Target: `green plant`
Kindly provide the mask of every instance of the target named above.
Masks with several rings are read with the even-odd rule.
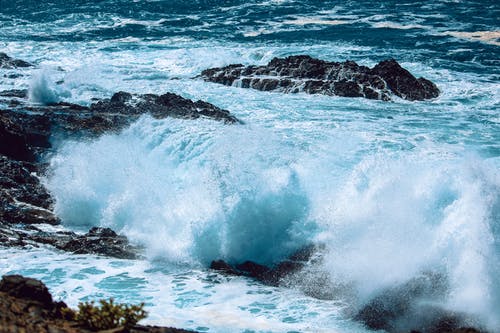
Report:
[[[130,328],[142,319],[146,317],[147,313],[144,309],[144,303],[137,305],[116,304],[112,298],[108,301],[104,300],[99,301],[100,306],[94,305],[94,302],[83,302],[78,305],[78,310],[75,315],[75,320],[81,325],[87,328],[95,331],[115,328],[120,327]]]

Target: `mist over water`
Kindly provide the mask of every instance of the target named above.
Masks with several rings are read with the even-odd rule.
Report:
[[[12,68],[0,77],[0,89],[28,89],[31,102],[44,104],[63,101],[87,105],[120,90],[135,93],[175,93],[194,100],[202,99],[230,111],[245,124],[229,126],[208,120],[154,119],[146,115],[121,132],[83,141],[54,138],[55,151],[46,157],[50,167],[43,180],[56,200],[56,212],[68,229],[85,232],[92,226],[108,226],[144,247],[145,260],[125,261],[63,254],[41,249],[26,253],[1,249],[0,273],[19,273],[43,279],[55,294],[74,306],[81,300],[110,297],[127,302],[147,302],[150,323],[213,332],[253,331],[258,332],[362,332],[367,330],[352,319],[356,312],[380,294],[419,279],[430,281],[429,291],[411,301],[415,309],[436,308],[463,313],[472,323],[495,332],[500,330],[500,143],[498,38],[500,9],[496,1],[377,2],[295,1],[191,1],[140,1],[16,2],[0,0],[0,48],[10,55],[35,63],[38,67],[21,72]],[[442,93],[436,100],[412,103],[398,99],[388,103],[363,99],[262,92],[208,83],[196,78],[203,69],[237,63],[263,65],[275,57],[304,54],[332,61],[354,60],[369,67],[386,58],[394,58],[414,74],[435,81]],[[310,243],[321,247],[321,259],[289,283],[291,288],[268,287],[246,279],[223,277],[206,269],[212,260],[221,259],[234,263],[251,260],[272,266]],[[308,296],[318,291],[334,296],[332,301]]]

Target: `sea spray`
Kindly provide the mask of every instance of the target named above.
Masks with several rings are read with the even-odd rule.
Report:
[[[500,174],[496,168],[473,155],[450,157],[428,156],[422,153],[390,153],[370,155],[355,167],[343,186],[333,193],[332,203],[318,220],[326,230],[318,236],[318,240],[327,245],[328,253],[324,259],[324,266],[334,284],[341,284],[354,289],[360,307],[385,290],[404,284],[423,273],[432,272],[443,276],[444,280],[437,285],[447,285],[446,290],[437,291],[432,296],[425,294],[412,300],[413,306],[429,303],[444,309],[473,315],[478,322],[488,322],[492,328],[499,325],[495,312],[499,303],[498,290],[500,284],[497,278],[500,266],[498,251],[494,245],[498,244],[497,219],[500,200]]]
[[[195,127],[185,121],[172,119],[160,120],[144,117],[120,134],[107,135],[90,142],[68,142],[62,145],[51,161],[52,174],[46,182],[56,199],[56,211],[67,226],[87,228],[94,225],[110,226],[147,247],[149,255],[169,261],[208,265],[211,260],[222,258],[231,262],[252,260],[265,264],[274,264],[302,246],[315,242],[326,247],[321,266],[308,279],[323,279],[327,273],[330,285],[317,284],[316,288],[331,288],[336,298],[347,297],[354,312],[386,289],[406,283],[426,272],[442,275],[445,289],[433,291],[426,299],[441,308],[471,314],[494,327],[498,324],[494,310],[498,303],[498,282],[494,277],[499,272],[496,227],[500,194],[500,175],[494,165],[471,153],[426,147],[407,151],[382,150],[359,159],[346,153],[359,141],[356,135],[343,133],[344,141],[334,136],[320,150],[312,151],[281,136],[276,130],[254,126],[227,126],[210,121],[198,121]],[[294,281],[299,288],[308,281]],[[311,295],[315,286],[308,284]],[[423,300],[417,297],[413,302],[417,304]]]
[[[63,98],[67,98],[71,97],[71,93],[69,91],[57,86],[54,81],[54,77],[58,74],[56,70],[48,67],[44,67],[34,74],[31,80],[30,85],[28,92],[29,99],[34,103],[45,104],[57,103]]]
[[[170,120],[156,122],[146,118],[122,133],[84,142],[55,142],[46,181],[57,201],[57,211],[68,228],[86,231],[92,225],[107,225],[146,245],[147,260],[124,261],[63,253],[46,249],[0,249],[0,273],[18,273],[43,279],[58,298],[75,307],[80,301],[111,296],[129,303],[148,302],[149,324],[171,325],[208,332],[364,332],[364,327],[351,318],[374,298],[431,276],[425,298],[412,296],[411,307],[465,311],[494,333],[500,331],[499,297],[500,213],[498,182],[500,143],[498,47],[486,38],[498,31],[498,1],[484,0],[418,2],[328,1],[232,1],[219,5],[181,1],[142,1],[114,0],[101,2],[85,1],[41,5],[32,1],[2,1],[0,44],[5,53],[43,66],[39,69],[0,69],[0,91],[31,88],[36,104],[63,101],[87,105],[120,91],[161,94],[170,91],[189,98],[205,100],[230,111],[248,125],[231,128],[209,122]],[[195,78],[206,68],[233,64],[262,65],[277,57],[303,54],[330,61],[352,60],[370,67],[382,60],[393,57],[414,74],[432,79],[443,91],[439,98],[425,103],[402,102],[380,103],[352,98],[276,94],[214,85]],[[296,286],[310,295],[320,288],[329,299],[311,298],[293,289],[268,287],[246,279],[222,276],[204,268],[213,257],[235,261],[249,259],[278,261],[294,248],[313,241],[324,246],[320,261],[297,278]],[[46,66],[62,67],[64,72],[48,70],[43,81],[42,69]],[[403,318],[416,324],[425,317]],[[70,90],[70,99],[60,94]],[[277,227],[268,229],[277,217]],[[252,240],[264,236],[253,246]]]
[[[52,174],[46,184],[56,198],[56,213],[70,226],[84,229],[94,225],[108,226],[123,232],[132,239],[147,245],[151,255],[169,258],[173,261],[198,261],[207,265],[211,260],[222,258],[232,262],[254,260],[266,264],[275,263],[309,242],[315,226],[307,220],[309,204],[293,164],[298,154],[272,136],[272,132],[250,129],[243,126],[227,126],[208,121],[200,121],[189,133],[185,132],[186,121],[170,119],[160,121],[146,116],[120,135],[107,135],[91,142],[69,142],[64,144],[51,162]],[[280,157],[275,153],[290,152]]]

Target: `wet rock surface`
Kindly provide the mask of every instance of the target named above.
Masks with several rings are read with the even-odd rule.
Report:
[[[407,100],[424,100],[438,97],[440,92],[434,83],[424,78],[416,78],[396,61],[392,59],[383,61],[371,69],[365,66],[361,66],[352,61],[338,62],[330,62],[316,59],[306,55],[301,55],[284,58],[274,58],[265,66],[245,66],[238,64],[204,70],[200,75],[204,80],[231,86],[236,86],[244,88],[251,88],[264,91],[277,91],[287,93],[297,93],[302,92],[312,94],[334,95],[348,97],[361,97],[389,101],[394,95]]]
[[[26,226],[40,224],[58,225],[60,221],[53,212],[54,201],[43,185],[41,177],[46,173],[46,166],[43,162],[43,157],[52,154],[52,141],[56,137],[60,140],[67,138],[94,138],[105,133],[120,131],[144,114],[148,114],[157,119],[168,117],[187,119],[207,118],[228,123],[239,123],[239,120],[226,111],[203,101],[192,101],[171,93],[160,95],[135,95],[124,92],[118,92],[108,99],[100,100],[88,107],[64,102],[46,105],[38,105],[28,102],[26,91],[18,90],[0,91],[0,104],[8,105],[7,109],[0,107],[0,246],[33,246],[47,244],[62,250],[80,254],[87,253],[123,258],[136,258],[137,248],[130,245],[125,237],[117,235],[109,229],[91,229],[85,236],[72,233],[52,232],[30,229]]]
[[[0,242],[3,246],[30,247],[37,247],[47,245],[52,246],[57,249],[76,254],[90,254],[117,258],[122,259],[136,259],[140,257],[139,255],[141,248],[131,244],[125,236],[116,234],[112,229],[94,227],[84,234],[80,234],[70,231],[49,231],[41,226],[19,224],[15,225],[2,223],[0,221]]]
[[[212,261],[210,268],[228,275],[243,276],[253,278],[267,285],[278,286],[286,283],[285,279],[298,272],[313,261],[318,261],[319,248],[312,245],[303,248],[293,254],[283,261],[271,267],[266,266],[252,261],[245,261],[245,262],[233,265],[228,263],[223,260],[218,260]]]
[[[2,52],[0,52],[0,68],[4,68],[8,69],[22,67],[32,67],[33,65],[25,61],[17,59],[15,59]]]
[[[384,290],[365,304],[352,316],[354,320],[361,322],[369,329],[386,331],[392,333],[400,332],[423,333],[487,333],[474,327],[479,327],[479,321],[465,314],[446,310],[437,305],[433,305],[432,300],[442,299],[447,290],[446,277],[433,273],[424,273],[407,282],[397,286]],[[222,260],[212,261],[210,268],[226,275],[235,276],[247,276],[267,285],[276,286],[298,288],[307,295],[320,299],[333,300],[341,298],[346,295],[342,287],[336,289],[330,278],[322,275],[320,271],[314,271],[308,275],[321,260],[324,248],[316,246],[308,246],[298,251],[283,261],[272,267],[263,265],[250,261],[232,265]]]
[[[471,326],[478,327],[478,320],[465,314],[444,309],[438,305],[437,300],[445,298],[447,290],[447,280],[445,276],[435,273],[428,272],[416,277],[401,285],[386,289],[374,297],[358,311],[354,318],[364,324],[371,329],[392,332],[413,332],[430,333],[453,332],[487,332],[467,327]]]
[[[65,318],[65,312],[68,308],[66,304],[62,301],[54,302],[52,297],[47,288],[42,282],[38,280],[17,275],[4,276],[0,282],[0,333],[34,332],[41,333],[49,332],[68,333],[86,333],[91,331],[81,326],[76,322]],[[136,325],[128,329],[121,327],[99,332],[130,333],[188,333],[193,331],[172,328]]]
[[[124,92],[118,92],[112,96],[112,98],[97,102],[90,107],[90,111],[95,114],[105,114],[109,113],[129,115],[131,116],[140,115],[147,113],[156,118],[160,118],[171,117],[187,119],[195,119],[204,117],[229,123],[236,123],[240,121],[226,110],[221,109],[209,103],[199,100],[195,102],[172,93],[168,93],[161,95],[148,94],[140,95],[134,95]]]

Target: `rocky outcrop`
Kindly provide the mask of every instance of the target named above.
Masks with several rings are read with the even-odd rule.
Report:
[[[95,114],[121,114],[129,116],[135,116],[147,113],[156,118],[160,118],[171,117],[187,119],[195,119],[204,117],[229,123],[237,123],[240,121],[227,111],[219,108],[209,103],[199,100],[195,102],[172,93],[168,93],[161,95],[148,94],[140,95],[134,95],[124,92],[120,92],[113,95],[112,98],[97,102],[90,107],[90,111]]]
[[[54,240],[50,237],[46,239],[50,242],[54,242],[53,245],[59,249],[77,254],[95,254],[124,259],[134,259],[137,257],[138,249],[129,244],[128,239],[124,236],[116,234],[111,228],[102,228],[94,227],[89,230],[89,232],[83,235],[72,235],[68,237],[67,233],[62,235],[63,238]],[[40,235],[35,235],[41,240],[44,237]],[[69,242],[65,240],[69,238]]]
[[[17,59],[14,59],[2,52],[0,52],[0,68],[4,68],[8,69],[22,67],[32,67],[33,65],[25,61]]]
[[[245,66],[238,64],[204,70],[200,76],[207,81],[245,88],[251,88],[264,91],[277,91],[287,93],[297,93],[302,92],[314,94],[334,95],[348,97],[361,97],[389,101],[394,95],[409,101],[430,99],[438,97],[440,92],[434,83],[424,78],[416,78],[396,61],[392,59],[383,61],[371,69],[365,66],[361,66],[351,60],[342,63],[319,60],[306,55],[301,55],[284,58],[274,58],[265,66]]]
[[[124,92],[115,93],[111,98],[98,101],[88,107],[64,102],[47,105],[34,105],[28,102],[26,92],[21,90],[0,91],[0,104],[10,105],[9,109],[0,109],[0,246],[23,246],[41,244],[51,245],[59,249],[80,254],[89,253],[124,258],[135,258],[137,248],[132,247],[124,237],[117,235],[109,229],[91,229],[87,235],[78,235],[74,233],[43,232],[35,227],[26,228],[30,225],[43,223],[55,225],[61,223],[53,212],[54,201],[42,184],[40,178],[45,172],[46,167],[41,161],[40,157],[51,153],[53,136],[61,138],[92,138],[105,133],[120,131],[144,114],[148,114],[157,119],[172,117],[187,119],[207,118],[228,123],[239,123],[239,120],[227,111],[202,101],[192,101],[171,93],[160,95],[135,95]]]
[[[4,276],[0,282],[0,333],[36,332],[39,333],[90,333],[91,331],[82,326],[77,322],[68,319],[66,314],[69,309],[64,302],[54,302],[47,288],[41,281],[17,275]],[[165,327],[159,327],[136,325],[127,329],[120,327],[113,329],[99,332],[116,333],[192,333],[192,331]]]
[[[37,174],[39,167],[34,163],[10,159],[6,156],[0,154],[0,221],[12,224],[18,223],[31,224],[41,223],[58,224],[60,220],[52,214],[53,199],[41,183]]]
[[[94,136],[112,131],[119,131],[136,120],[142,115],[148,114],[157,119],[172,117],[186,119],[206,118],[229,123],[239,123],[240,121],[229,112],[204,101],[192,101],[171,93],[160,95],[147,94],[143,95],[134,95],[124,92],[118,92],[109,99],[100,100],[89,107],[63,102],[43,106],[29,104],[25,99],[19,98],[0,101],[5,103],[15,101],[14,105],[5,110],[0,110],[0,138],[5,144],[0,146],[0,153],[18,160],[29,161],[35,161],[38,153],[50,147],[50,137],[55,133],[61,133],[67,136],[83,135],[88,136]],[[22,93],[17,91],[7,91],[8,95]]]
[[[131,244],[125,236],[116,234],[112,229],[94,227],[84,234],[80,234],[70,231],[49,231],[36,225],[13,225],[0,222],[0,243],[4,246],[29,247],[37,247],[45,245],[50,245],[57,249],[76,254],[90,254],[117,258],[122,259],[138,259],[141,248]]]

